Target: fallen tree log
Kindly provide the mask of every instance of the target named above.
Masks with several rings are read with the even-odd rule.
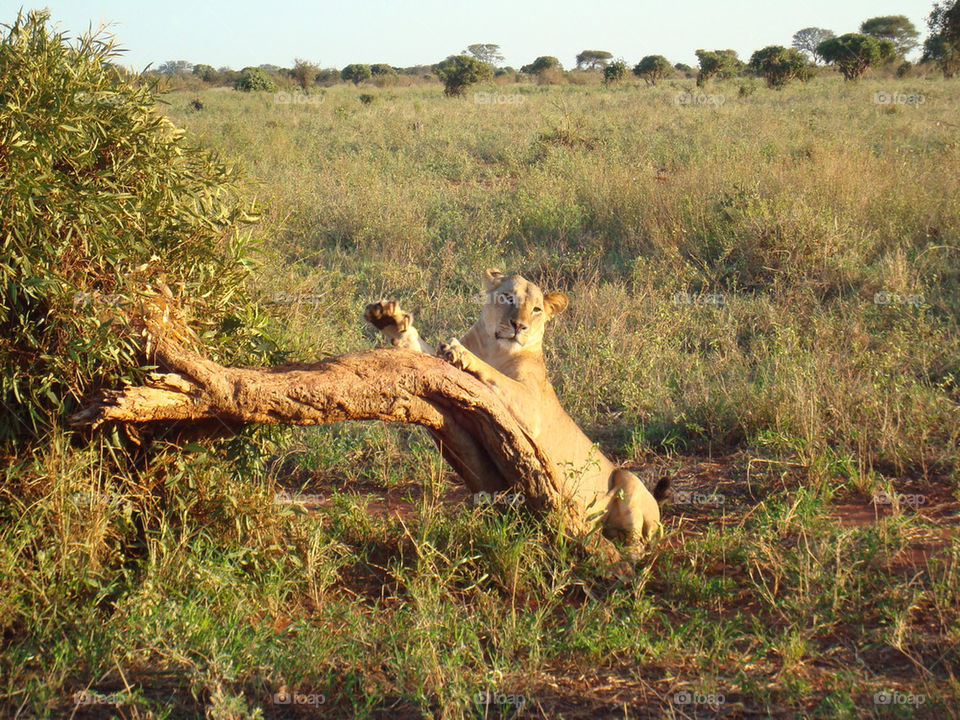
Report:
[[[563,532],[610,563],[620,560],[619,552],[599,531],[597,519],[586,517],[582,508],[565,495],[562,469],[532,440],[494,394],[478,379],[435,357],[396,348],[373,349],[327,359],[313,364],[292,364],[269,368],[225,367],[188,349],[187,345],[144,330],[156,364],[166,372],[152,373],[144,385],[102,392],[89,406],[67,419],[72,426],[95,428],[107,422],[134,427],[167,426],[172,424],[200,435],[224,434],[248,423],[323,425],[345,420],[374,420],[417,424],[429,430],[444,457],[472,492],[522,492],[528,508],[540,514],[552,514]]]

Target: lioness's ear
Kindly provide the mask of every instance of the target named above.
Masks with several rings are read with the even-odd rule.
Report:
[[[491,291],[499,286],[503,278],[503,273],[497,269],[487,268],[484,274],[483,284],[485,291]]]
[[[544,296],[544,302],[551,318],[563,312],[569,306],[569,299],[563,292],[550,292]]]

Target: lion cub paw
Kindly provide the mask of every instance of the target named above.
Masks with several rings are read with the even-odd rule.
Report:
[[[469,365],[470,351],[465,348],[456,338],[452,338],[446,342],[442,343],[438,346],[436,356],[461,370],[466,370]]]
[[[364,312],[364,319],[382,331],[386,336],[392,340],[406,332],[412,326],[413,320],[412,315],[403,311],[396,300],[381,300],[367,305]]]

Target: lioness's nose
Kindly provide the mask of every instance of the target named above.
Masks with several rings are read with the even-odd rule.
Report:
[[[521,321],[511,320],[512,325],[515,331],[516,332],[520,332],[527,329],[528,325]]]

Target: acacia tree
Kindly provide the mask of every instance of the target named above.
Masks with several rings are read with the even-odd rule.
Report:
[[[453,55],[433,66],[433,71],[444,84],[444,93],[449,96],[462,96],[468,86],[489,78],[492,74],[491,66],[470,55]]]
[[[520,68],[520,73],[537,75],[545,71],[553,69],[562,70],[562,66],[559,60],[553,56],[539,56],[531,63]]]
[[[895,56],[896,52],[894,44],[889,40],[879,40],[871,36],[857,33],[848,33],[838,37],[825,41],[818,46],[817,51],[827,62],[836,66],[846,80],[858,80],[868,67],[877,65]]]
[[[481,43],[469,45],[466,52],[474,57],[481,62],[485,63],[493,67],[497,66],[504,61],[505,57],[501,54],[499,45],[491,43]]]
[[[766,47],[753,53],[749,63],[750,70],[765,78],[769,87],[779,89],[792,79],[799,78],[804,79],[809,69],[807,59],[798,49],[774,45]]]
[[[814,62],[823,62],[823,59],[816,50],[819,44],[836,36],[831,30],[815,27],[807,27],[798,31],[793,35],[792,42],[792,47],[807,53],[812,58]]]
[[[576,56],[576,65],[577,69],[585,69],[589,70],[604,69],[613,57],[611,52],[599,50],[584,50]]]
[[[891,41],[896,49],[897,54],[904,55],[916,47],[919,33],[911,21],[905,15],[892,15],[875,17],[864,21],[860,27],[860,32],[878,39]]]
[[[649,55],[642,58],[640,62],[633,68],[633,73],[637,76],[642,78],[651,85],[656,86],[657,82],[673,70],[673,68],[667,59],[661,55]]]

